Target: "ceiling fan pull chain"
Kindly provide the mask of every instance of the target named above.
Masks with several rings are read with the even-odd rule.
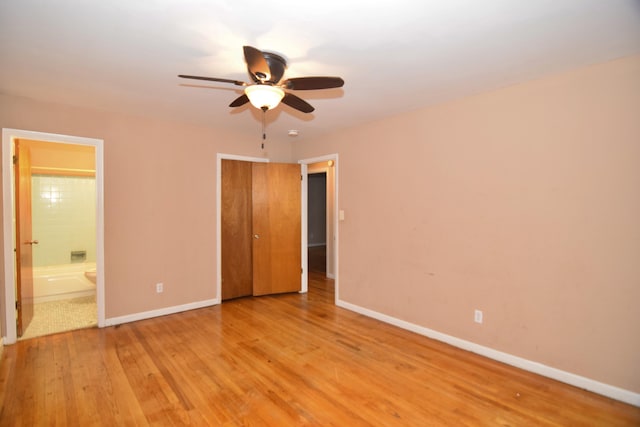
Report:
[[[264,149],[264,142],[266,139],[266,113],[267,109],[266,108],[262,108],[262,139],[263,141],[261,145],[261,149]]]

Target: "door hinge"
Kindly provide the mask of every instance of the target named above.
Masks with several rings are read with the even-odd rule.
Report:
[[[20,304],[18,300],[17,302],[16,300],[15,305],[16,310],[19,310],[20,306]]]
[[[13,157],[13,164],[17,164],[18,158],[17,154],[16,156],[15,154]]]

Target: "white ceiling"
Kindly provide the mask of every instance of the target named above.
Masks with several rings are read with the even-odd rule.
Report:
[[[640,0],[324,0],[320,2],[285,0],[258,1],[248,0],[0,0],[0,92],[78,106],[182,120],[245,132],[248,138],[260,138],[261,114],[248,104],[233,110],[227,105],[242,93],[237,86],[178,79],[177,74],[203,75],[249,81],[242,51],[243,44],[284,55],[290,64],[284,78],[317,75],[342,76],[346,83],[342,89],[294,92],[317,108],[314,113],[305,115],[283,105],[267,113],[269,136],[283,137],[289,129],[299,129],[302,139],[410,110],[540,77],[551,73],[640,53]]]

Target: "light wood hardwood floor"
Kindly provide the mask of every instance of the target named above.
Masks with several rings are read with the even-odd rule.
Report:
[[[581,426],[640,426],[640,409],[513,368],[333,306],[333,282],[312,272],[309,293],[237,299],[218,306],[102,329],[87,329],[23,341],[5,348],[0,370],[1,426],[175,425],[270,426],[308,425],[329,426]]]

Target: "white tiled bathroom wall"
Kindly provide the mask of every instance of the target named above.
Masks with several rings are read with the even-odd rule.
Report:
[[[38,240],[39,244],[33,246],[33,267],[67,264],[71,263],[71,251],[86,251],[86,262],[95,262],[96,234],[96,194],[95,177],[75,177],[44,175],[32,175],[32,217],[33,239]]]

